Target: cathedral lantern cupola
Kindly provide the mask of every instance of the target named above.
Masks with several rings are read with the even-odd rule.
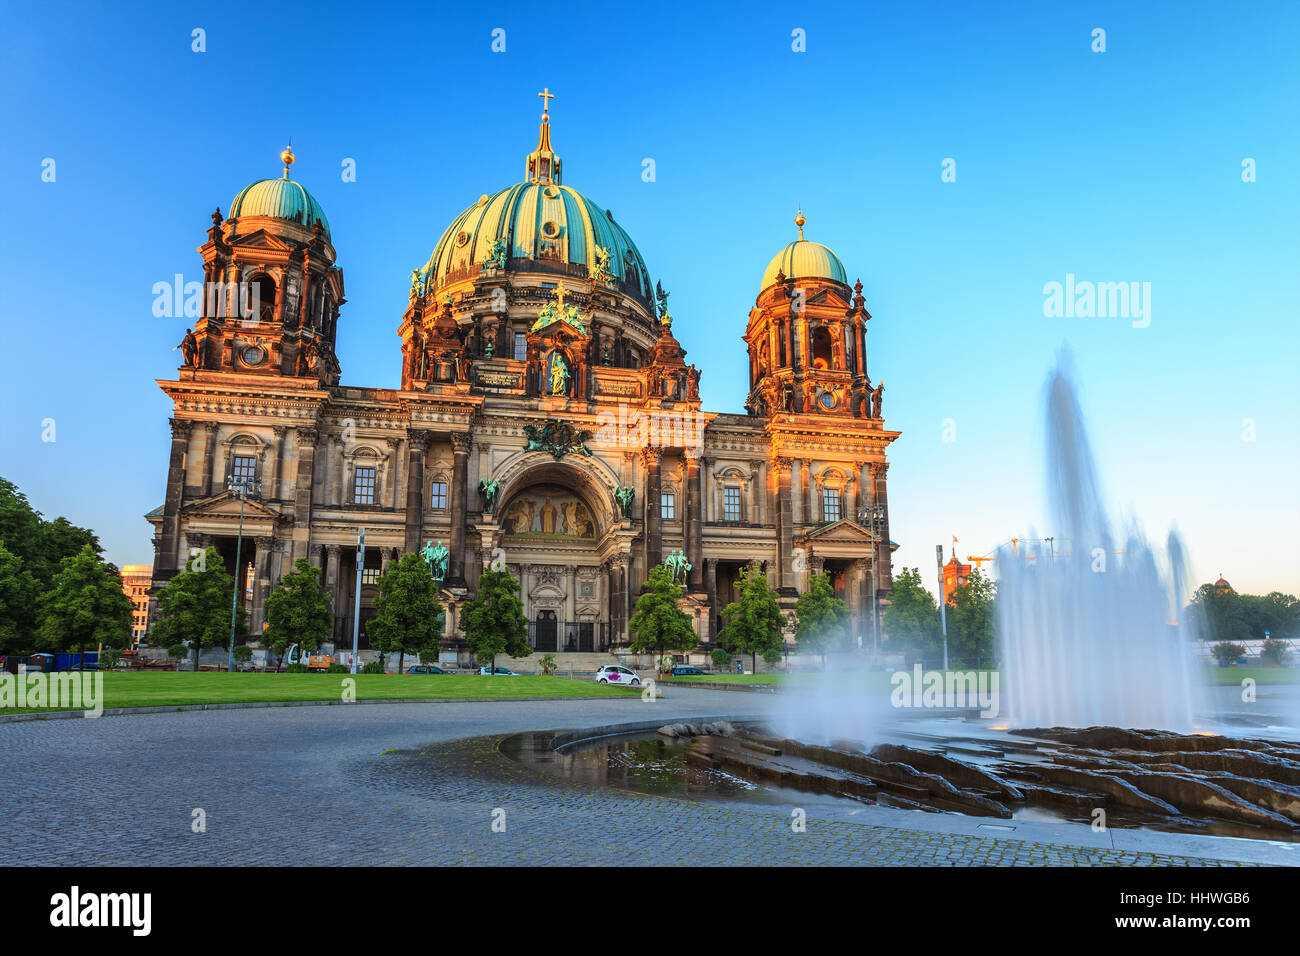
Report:
[[[871,416],[865,350],[866,313],[859,283],[854,294],[841,261],[831,249],[803,237],[807,220],[800,208],[793,220],[799,235],[772,258],[764,271],[759,292],[744,338],[749,347],[751,382],[747,407],[752,415],[795,414]]]
[[[552,183],[558,185],[562,182],[561,171],[561,160],[552,149],[550,137],[549,100],[555,96],[547,88],[537,96],[543,98],[544,106],[539,133],[538,147],[526,158],[526,181],[533,183]]]

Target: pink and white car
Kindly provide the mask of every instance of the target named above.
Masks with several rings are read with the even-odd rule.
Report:
[[[595,681],[604,684],[620,684],[628,686],[639,686],[641,682],[637,674],[633,671],[621,665],[604,665],[596,672]]]

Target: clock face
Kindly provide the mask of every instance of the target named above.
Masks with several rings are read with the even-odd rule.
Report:
[[[261,364],[266,359],[266,352],[261,346],[248,346],[242,351],[241,358],[245,365],[256,366]]]

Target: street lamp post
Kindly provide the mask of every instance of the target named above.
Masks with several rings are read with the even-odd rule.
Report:
[[[245,501],[251,495],[255,497],[260,495],[261,480],[253,477],[231,475],[226,488],[240,498],[240,515],[238,529],[236,559],[234,569],[234,585],[232,597],[231,626],[228,654],[228,672],[234,672],[233,650],[237,623],[237,612],[240,589],[242,545],[242,525]]]
[[[358,538],[358,549],[357,572],[354,606],[353,647],[350,671],[353,675],[357,673],[357,658],[359,651],[359,624],[361,592],[365,562],[365,528],[361,527]]]
[[[936,545],[936,557],[938,568],[938,587],[944,654],[944,670],[947,671],[949,667],[947,630],[946,625],[946,597],[944,585],[943,564],[942,553],[943,545]]]

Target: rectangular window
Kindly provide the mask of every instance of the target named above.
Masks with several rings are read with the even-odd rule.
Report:
[[[667,520],[675,520],[675,494],[669,493],[663,493],[661,496],[661,518]]]
[[[372,467],[357,467],[354,482],[354,504],[360,504],[371,505],[375,503],[376,469]]]
[[[517,332],[514,335],[514,351],[513,358],[517,361],[526,361],[527,357],[527,345],[525,333]]]
[[[431,509],[445,509],[447,506],[447,482],[436,481],[431,483],[430,506]]]
[[[237,484],[246,484],[251,485],[256,473],[256,458],[249,456],[234,456],[232,470],[232,479]]]
[[[841,516],[840,493],[838,489],[830,488],[825,488],[822,495],[823,513],[823,522],[839,521]]]
[[[379,579],[381,571],[377,568],[362,568],[362,585],[375,585]]]
[[[736,487],[728,487],[724,489],[723,512],[723,521],[737,522],[741,520],[741,508],[740,489]]]

